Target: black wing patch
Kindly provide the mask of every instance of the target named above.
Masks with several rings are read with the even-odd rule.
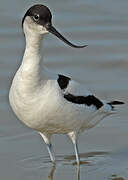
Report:
[[[68,85],[70,80],[72,80],[70,78],[63,75],[58,75],[58,77],[57,81],[61,89],[66,89]]]
[[[84,104],[88,106],[94,105],[97,109],[100,109],[103,105],[103,104],[99,99],[92,95],[84,96],[75,96],[71,94],[64,94],[64,98],[69,101],[76,104]]]

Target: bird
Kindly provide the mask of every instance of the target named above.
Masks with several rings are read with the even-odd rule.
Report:
[[[108,102],[100,99],[93,94],[86,88],[84,84],[77,82],[70,77],[63,74],[58,74],[50,71],[44,66],[43,62],[43,58],[41,54],[42,41],[44,38],[44,36],[50,33],[54,35],[68,45],[74,48],[84,48],[88,46],[86,45],[79,46],[74,44],[69,41],[60,33],[56,29],[52,24],[52,15],[50,9],[46,6],[42,4],[35,4],[27,10],[22,20],[22,26],[25,37],[25,48],[23,58],[21,63],[18,69],[13,78],[9,93],[9,101],[13,111],[19,120],[23,122],[27,126],[35,130],[40,134],[44,141],[46,145],[52,162],[55,163],[56,161],[51,140],[53,134],[63,134],[67,136],[72,142],[74,149],[77,165],[80,165],[80,158],[78,146],[78,138],[80,134],[89,129],[95,126],[103,119],[107,116],[113,114],[115,111],[115,106],[123,104],[125,103],[117,100]]]

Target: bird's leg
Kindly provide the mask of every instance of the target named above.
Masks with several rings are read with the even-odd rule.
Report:
[[[52,146],[52,144],[47,144],[46,143],[47,147],[50,157],[51,161],[55,164],[55,156],[52,154],[54,154]]]
[[[55,164],[55,158],[54,153],[51,142],[51,135],[47,134],[40,133],[40,134],[42,137],[47,147],[50,157],[51,161]]]
[[[77,142],[76,143],[75,141],[74,146],[76,157],[77,165],[80,165],[80,159],[78,147]]]
[[[76,158],[77,164],[79,167],[80,163],[80,159],[78,147],[77,140],[77,134],[74,132],[70,132],[72,133],[68,133],[68,135],[72,142],[74,146]]]

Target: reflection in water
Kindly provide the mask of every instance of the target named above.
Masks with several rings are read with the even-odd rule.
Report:
[[[126,180],[124,178],[120,177],[114,177],[116,178],[112,178],[112,180]]]
[[[36,171],[40,171],[42,180],[44,180],[44,175],[46,172],[45,180],[56,180],[55,175],[55,171],[57,176],[59,173],[60,175],[59,171],[60,169],[63,170],[62,177],[65,177],[65,173],[66,174],[69,172],[73,173],[73,175],[72,177],[69,173],[68,178],[68,179],[75,180],[79,180],[83,177],[83,173],[81,173],[80,168],[80,167],[84,166],[83,167],[87,172],[87,174],[86,174],[84,170],[84,177],[88,174],[88,168],[92,167],[91,168],[93,171],[93,166],[95,166],[97,167],[100,162],[101,164],[101,162],[105,164],[104,160],[105,160],[110,157],[110,153],[108,152],[98,151],[97,151],[92,152],[80,153],[80,159],[81,157],[80,166],[77,166],[75,155],[70,155],[66,156],[60,155],[56,156],[56,165],[53,165],[51,168],[51,162],[49,158],[49,156],[39,156],[33,157],[33,156],[23,159],[20,160],[17,165],[19,165],[21,170],[21,167],[25,169],[25,171],[32,171],[33,173],[33,169]],[[70,168],[70,171],[67,172],[67,168],[68,166],[68,171]],[[59,167],[58,169],[56,168]],[[63,180],[63,178],[61,179]],[[123,180],[122,178],[121,180]]]
[[[54,174],[56,169],[56,165],[53,165],[48,175],[48,180],[54,180]],[[80,180],[80,166],[77,166],[76,180]]]
[[[95,160],[93,159],[93,162],[96,160],[96,157],[105,157],[103,156],[110,154],[108,152],[104,152],[100,151],[102,152],[94,152],[82,153],[80,154],[81,162],[80,160],[80,165],[85,164],[90,165],[91,161],[88,159],[91,158],[91,159],[94,158],[95,158]],[[69,156],[65,156],[64,159],[70,161],[75,160],[75,155],[67,155]],[[71,164],[76,165],[77,165],[77,162],[75,161]]]
[[[89,165],[91,163],[86,160],[85,159],[94,157],[99,156],[97,157],[101,156],[99,157],[105,157],[103,156],[110,154],[107,152],[90,152],[88,153],[82,153],[80,154],[81,160],[83,157],[83,161],[80,161],[80,165],[87,164],[85,165]],[[58,163],[62,162],[61,163],[63,166],[66,159],[66,161],[68,160],[69,162],[73,160],[75,160],[75,155],[70,155],[65,157],[63,156],[58,156],[58,158],[62,159],[58,161],[60,162]],[[49,174],[48,175],[48,180],[55,180],[54,177],[55,170],[57,169],[56,165],[53,165],[51,169],[50,170]],[[74,179],[79,180],[80,180],[80,166],[77,165],[76,161],[72,163],[73,166],[76,165],[76,176],[75,174],[76,178]],[[94,158],[93,161],[95,161]],[[67,166],[67,163],[66,164]]]
[[[77,180],[80,180],[80,166],[77,166]]]
[[[54,179],[54,174],[56,167],[56,165],[53,165],[48,176],[48,180],[54,180],[53,177]]]

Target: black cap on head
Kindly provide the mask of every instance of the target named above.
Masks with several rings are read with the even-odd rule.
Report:
[[[32,6],[25,14],[22,21],[22,26],[24,22],[26,16],[28,16],[32,17],[35,22],[40,25],[44,25],[43,26],[48,23],[51,23],[52,15],[48,7],[45,6],[40,4],[39,4]]]
[[[45,27],[47,31],[48,31],[56,36],[64,42],[70,46],[76,48],[82,48],[88,46],[88,45],[79,46],[75,45],[70,42],[59,33],[52,25],[51,18],[52,20],[52,15],[48,7],[45,6],[40,4],[38,4],[33,6],[29,9],[28,10],[24,16],[22,22],[22,27],[24,22],[24,21],[27,16],[31,17],[35,23],[41,25]]]

